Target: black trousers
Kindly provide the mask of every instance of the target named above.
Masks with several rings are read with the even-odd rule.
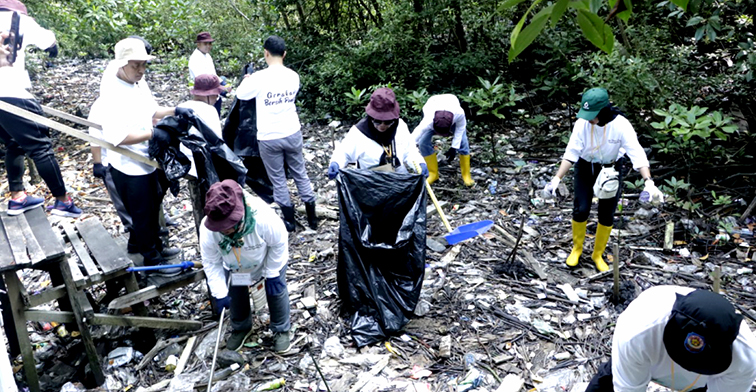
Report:
[[[23,191],[24,156],[28,155],[34,162],[40,175],[47,185],[53,196],[60,197],[66,195],[66,190],[59,166],[54,156],[48,128],[34,122],[4,111],[0,111],[0,135],[6,146],[6,155],[5,159],[10,191],[14,192]],[[39,115],[43,115],[42,109],[37,100],[1,97],[0,100]]]
[[[110,173],[117,192],[120,196],[126,211],[131,218],[132,222],[128,244],[129,248],[143,255],[145,265],[155,265],[163,260],[159,252],[162,248],[162,243],[159,237],[159,219],[158,215],[160,203],[158,196],[160,189],[157,170],[145,175],[133,176],[125,174],[111,166]]]
[[[581,158],[574,166],[574,203],[572,219],[577,222],[584,222],[588,220],[593,196],[593,186],[603,166],[598,163],[591,163]],[[605,226],[613,226],[614,215],[622,189],[623,177],[622,173],[623,169],[624,157],[616,162],[615,167],[619,174],[620,187],[615,198],[607,199],[599,199],[598,206],[598,219],[599,223]]]
[[[113,180],[110,166],[106,167],[104,183],[116,211],[121,220],[124,227],[127,232],[130,232],[132,227],[132,219],[125,207],[120,195]]]
[[[612,362],[611,359],[599,366],[597,374],[592,378],[585,392],[614,392],[613,385],[612,368]],[[690,392],[706,392],[706,387],[691,390]]]

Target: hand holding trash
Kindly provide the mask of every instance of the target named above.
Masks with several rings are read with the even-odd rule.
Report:
[[[180,117],[189,118],[194,116],[195,114],[193,110],[189,108],[180,107],[176,107],[175,110],[175,116]]]
[[[444,153],[444,157],[445,157],[447,162],[451,162],[456,156],[457,150],[454,148],[450,148]]]
[[[642,204],[646,204],[650,203],[656,206],[660,205],[664,200],[664,195],[655,185],[653,180],[649,179],[645,181],[645,186],[643,190],[640,195],[640,201]]]
[[[331,180],[335,179],[338,174],[339,170],[339,164],[335,162],[331,162],[329,166],[327,174],[330,180]]]
[[[561,180],[558,176],[554,176],[549,183],[547,183],[542,192],[542,198],[548,199],[555,198],[557,194],[557,190]]]

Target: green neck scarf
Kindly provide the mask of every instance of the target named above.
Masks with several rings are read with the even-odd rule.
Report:
[[[253,232],[256,223],[255,216],[256,211],[253,211],[247,202],[248,197],[245,193],[244,200],[245,211],[243,219],[236,225],[237,229],[229,236],[221,233],[221,240],[219,243],[220,248],[223,255],[229,254],[233,248],[241,248],[244,244],[243,238],[247,235]]]

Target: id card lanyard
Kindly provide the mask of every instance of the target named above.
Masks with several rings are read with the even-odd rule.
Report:
[[[231,272],[231,286],[249,286],[253,285],[252,278],[252,270],[243,270],[240,262],[241,256],[241,249],[239,248],[233,247],[232,250],[236,258],[239,268],[237,272]]]
[[[682,392],[686,392],[693,388],[698,381],[701,376],[700,373],[695,380],[690,385],[679,391]],[[671,372],[672,390],[675,390],[674,371],[674,363],[675,362],[671,361]]]

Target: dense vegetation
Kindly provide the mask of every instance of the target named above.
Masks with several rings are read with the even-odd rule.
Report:
[[[213,55],[223,75],[236,76],[244,62],[261,58],[261,41],[272,32],[285,38],[290,48],[286,62],[301,74],[303,86],[298,100],[310,119],[336,118],[352,120],[358,117],[374,86],[390,84],[400,98],[405,117],[417,122],[420,108],[430,94],[453,92],[466,99],[481,135],[517,124],[536,127],[548,119],[543,114],[577,105],[581,91],[591,86],[606,86],[614,101],[629,115],[645,145],[654,145],[654,158],[675,167],[666,176],[690,179],[729,164],[753,165],[753,137],[746,132],[746,122],[754,129],[756,46],[753,35],[754,0],[622,0],[556,0],[477,0],[319,0],[26,0],[27,5],[40,22],[56,31],[65,56],[106,56],[116,41],[130,34],[141,34],[155,46],[163,66],[181,71],[185,66],[197,32],[208,29],[217,40]],[[751,184],[732,183],[741,188],[733,196],[750,198]],[[570,128],[562,124],[557,135],[549,134],[542,137],[564,137]],[[520,43],[513,44],[513,29]],[[669,192],[682,190],[669,184]],[[689,191],[685,200],[694,203]]]

